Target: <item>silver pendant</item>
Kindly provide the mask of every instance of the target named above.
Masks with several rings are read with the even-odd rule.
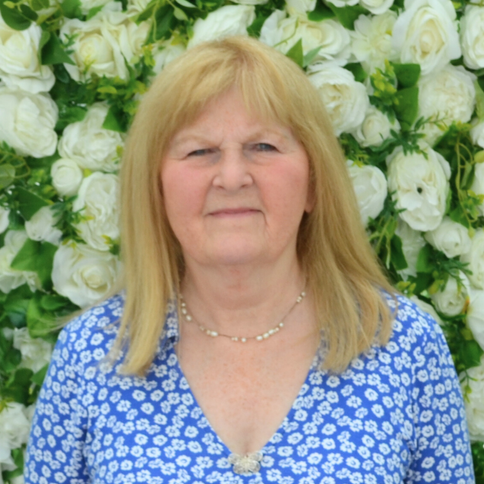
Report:
[[[236,454],[234,453],[230,455],[228,459],[229,463],[233,465],[233,472],[239,474],[244,474],[257,473],[260,469],[260,463],[263,457],[261,452],[254,453],[243,455]]]

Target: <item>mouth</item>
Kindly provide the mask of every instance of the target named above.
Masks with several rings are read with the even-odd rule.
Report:
[[[214,211],[209,213],[209,215],[215,217],[219,218],[228,217],[241,217],[250,216],[259,213],[260,211],[256,209],[245,207],[238,208],[227,208]]]

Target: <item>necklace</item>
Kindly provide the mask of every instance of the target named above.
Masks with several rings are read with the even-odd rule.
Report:
[[[296,305],[300,303],[306,295],[306,292],[303,290],[289,310],[278,325],[259,335],[250,337],[244,336],[233,336],[217,332],[209,329],[198,323],[197,324],[199,329],[208,336],[213,337],[225,337],[230,339],[235,342],[240,342],[244,343],[252,339],[260,342],[267,339],[284,328],[284,322]],[[187,322],[191,322],[195,320],[188,312],[186,303],[184,300],[182,295],[180,295],[180,301],[181,312]]]

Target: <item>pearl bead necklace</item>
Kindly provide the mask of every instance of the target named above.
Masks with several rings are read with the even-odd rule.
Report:
[[[202,325],[197,323],[199,329],[208,336],[213,337],[225,337],[231,339],[231,341],[245,343],[249,340],[253,339],[260,342],[264,341],[284,328],[284,322],[296,305],[300,303],[306,295],[306,291],[302,291],[294,303],[278,325],[264,333],[251,337],[245,337],[227,335],[207,328]],[[180,301],[181,312],[187,322],[191,322],[195,320],[188,312],[186,303],[184,300],[182,295],[180,295]]]

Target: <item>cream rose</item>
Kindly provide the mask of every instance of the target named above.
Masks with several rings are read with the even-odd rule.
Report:
[[[36,241],[46,241],[56,245],[58,245],[62,236],[62,231],[56,228],[55,229],[55,224],[59,221],[60,217],[54,214],[50,206],[44,206],[37,211],[31,218],[30,220],[25,222],[25,229],[29,238]]]
[[[77,163],[73,160],[65,158],[62,158],[53,163],[51,170],[52,183],[57,192],[62,196],[72,196],[76,194],[83,179],[83,172]]]
[[[39,158],[52,155],[55,151],[57,143],[57,135],[54,130],[58,117],[58,109],[53,100],[46,94],[32,94],[24,91],[12,90],[0,87],[0,141],[5,141],[20,154]]]
[[[393,44],[400,56],[401,63],[419,63],[424,76],[445,66],[451,60],[459,58],[461,54],[455,8],[450,0],[405,0],[405,10],[398,18],[393,29]]]
[[[470,296],[470,303],[467,312],[467,324],[475,339],[484,351],[484,290],[472,290]]]
[[[255,7],[248,5],[226,5],[212,12],[204,19],[197,19],[193,27],[193,35],[188,44],[188,48],[192,47],[202,42],[213,40],[235,35],[247,35],[247,28],[252,24],[255,19]]]
[[[0,14],[0,77],[9,89],[21,89],[36,94],[40,92],[48,92],[53,86],[55,81],[55,77],[51,69],[47,66],[42,66],[39,61],[39,46],[42,30],[39,26],[33,23],[25,30],[20,31],[13,29],[6,24]]]
[[[305,55],[314,49],[319,48],[315,61],[320,60],[336,60],[340,64],[345,64],[350,54],[350,36],[348,31],[339,23],[331,19],[324,20],[320,22],[310,22],[305,14],[296,13],[288,17],[283,11],[276,10],[267,18],[261,30],[260,40],[264,43],[271,46],[286,54],[300,38],[302,40],[303,54]]]
[[[480,365],[475,367],[469,368],[466,372],[461,374],[459,379],[462,383],[463,391],[466,395],[465,404],[467,423],[471,440],[476,441],[484,441],[484,359],[482,355]],[[469,386],[469,391],[465,392],[465,386]]]
[[[359,0],[360,5],[368,10],[375,15],[380,15],[388,11],[393,4],[395,0]]]
[[[51,344],[41,338],[31,338],[27,327],[19,329],[15,327],[13,337],[13,347],[20,351],[22,356],[21,367],[25,367],[30,369],[35,373],[49,363],[53,349]]]
[[[408,267],[400,271],[399,272],[403,279],[407,280],[409,276],[417,277],[417,272],[416,268],[419,254],[421,249],[425,246],[425,241],[421,233],[421,232],[413,230],[408,224],[399,219],[395,233],[402,240],[402,248]]]
[[[358,2],[358,0],[327,0],[331,3],[337,7],[341,7],[340,8],[344,7],[353,6],[357,4]]]
[[[119,161],[118,148],[123,145],[123,138],[120,133],[102,128],[102,125],[108,112],[108,106],[102,103],[96,103],[90,107],[88,112],[83,120],[69,125],[65,128],[61,140],[60,138],[58,149],[61,156],[74,161],[82,168],[87,168],[91,170],[113,171],[117,170]]]
[[[471,246],[471,240],[468,233],[468,229],[460,224],[453,221],[448,217],[444,217],[440,225],[434,230],[426,232],[424,236],[427,241],[434,247],[445,254],[449,258],[455,257],[469,251]]]
[[[474,83],[476,76],[466,70],[461,66],[456,67],[449,65],[437,73],[434,73],[421,77],[419,81],[419,106],[418,117],[433,117],[448,125],[455,121],[466,122],[470,120],[475,107],[476,98]],[[435,124],[427,124],[424,129],[427,142],[432,143],[443,133]]]
[[[7,293],[25,283],[29,284],[31,290],[36,290],[40,285],[37,274],[33,272],[20,271],[11,268],[10,266],[13,260],[27,239],[27,233],[23,230],[11,230],[6,233],[4,241],[4,245],[0,250],[0,291]]]
[[[476,118],[473,122],[473,126],[471,130],[470,131],[471,138],[474,144],[478,145],[482,148],[484,148],[484,122],[480,122]]]
[[[269,0],[235,0],[232,2],[238,4],[243,5],[260,5],[268,3]]]
[[[27,443],[30,430],[30,422],[27,416],[27,410],[25,406],[17,402],[8,402],[5,408],[0,413],[0,446],[3,444],[11,449],[19,448],[21,445]]]
[[[55,254],[52,275],[52,279],[56,292],[68,298],[75,304],[81,307],[87,307],[104,298],[114,287],[120,268],[120,263],[117,257],[106,251],[98,251],[86,245],[72,242],[65,245],[61,245]]]
[[[484,289],[484,229],[478,229],[471,241],[470,249],[460,257],[461,261],[469,264],[469,269],[473,272],[469,277],[470,281],[475,288]]]
[[[359,207],[362,222],[366,226],[370,218],[376,218],[380,213],[383,208],[385,199],[387,195],[387,182],[383,173],[376,167],[368,165],[360,166],[348,160],[349,173],[352,181]]]
[[[379,146],[391,135],[390,131],[393,130],[398,132],[401,129],[397,119],[392,124],[387,116],[375,107],[370,105],[365,114],[365,118],[359,127],[352,132],[353,135],[360,145],[364,147],[373,146]]]
[[[386,60],[392,61],[397,60],[398,56],[396,51],[392,44],[392,32],[397,16],[395,12],[389,11],[383,14],[375,16],[368,16],[360,15],[354,24],[354,31],[351,32],[351,47],[352,53],[356,60],[361,63],[364,69],[369,73],[373,73],[376,68],[384,69]]]
[[[484,163],[478,163],[475,167],[475,174],[473,182],[471,186],[471,190],[478,195],[484,195]],[[484,216],[484,201],[479,207],[480,214]]]
[[[80,211],[81,215],[86,218],[75,226],[80,235],[86,243],[97,250],[106,251],[110,249],[110,245],[106,238],[107,237],[115,241],[119,236],[119,229],[118,224],[119,220],[119,185],[118,176],[111,174],[105,174],[97,172],[84,179],[79,189],[78,195],[73,204],[73,211]]]
[[[9,220],[10,210],[0,206],[0,234],[2,233],[8,228],[9,224]]]
[[[316,0],[286,0],[286,9],[290,14],[296,12],[303,13],[310,12],[314,10],[316,6]]]
[[[404,210],[399,216],[415,230],[427,231],[436,229],[441,222],[445,212],[447,195],[449,191],[450,166],[446,160],[431,148],[426,148],[427,159],[423,154],[413,153],[405,155],[402,148],[398,148],[387,158],[388,170],[388,186],[390,193],[394,192],[393,197],[397,202],[395,208]]]
[[[126,63],[130,64],[137,60],[142,52],[142,48],[150,27],[146,21],[137,26],[125,13],[121,12],[121,4],[117,2],[111,2],[103,10],[87,21],[72,19],[66,21],[60,31],[61,40],[66,41],[68,36],[74,37],[72,58],[76,65],[63,64],[74,80],[81,81],[88,79],[94,74],[99,76],[114,77],[118,76],[125,81],[129,75]]]
[[[464,63],[468,68],[475,69],[479,69],[484,67],[484,7],[480,6],[468,5],[465,11],[465,15],[461,18],[460,25],[460,33],[462,50],[464,59]]]
[[[352,73],[345,69],[330,63],[324,63],[313,67],[308,77],[312,84],[317,88],[330,117],[332,121],[334,130],[337,136],[344,132],[349,132],[357,128],[363,121],[367,110],[369,106],[369,99],[364,85],[356,81]]]
[[[459,272],[458,276],[461,282],[460,285],[454,277],[449,277],[449,278],[444,288],[440,291],[432,295],[431,298],[437,310],[441,313],[451,317],[461,313],[469,301],[469,282],[464,273]]]

